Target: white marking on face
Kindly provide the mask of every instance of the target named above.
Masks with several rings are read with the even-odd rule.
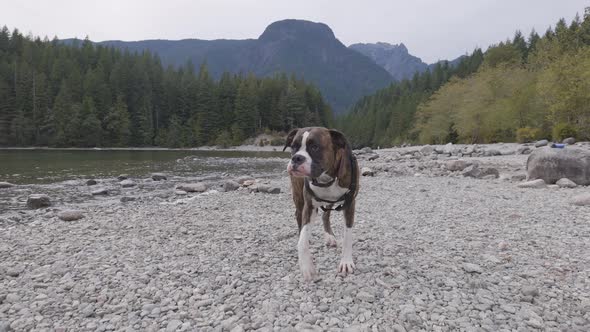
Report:
[[[295,171],[299,174],[306,176],[311,176],[311,169],[312,159],[307,150],[307,142],[309,135],[309,131],[303,133],[303,135],[300,149],[294,155],[300,155],[305,158],[305,162],[299,165]],[[288,166],[288,171],[293,171],[293,165],[291,160]]]
[[[352,228],[346,227],[343,238],[342,254],[342,258],[339,267],[339,272],[345,273],[353,273],[354,271],[355,265],[353,261],[352,252]]]
[[[298,255],[300,268],[304,278],[307,281],[311,280],[315,274],[315,269],[313,263],[309,245],[309,238],[310,236],[308,230],[309,225],[304,225],[301,230],[299,239],[297,247],[298,247]]]

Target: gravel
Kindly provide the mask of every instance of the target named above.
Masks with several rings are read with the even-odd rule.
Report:
[[[570,204],[572,197],[587,195],[588,188],[581,186],[566,190],[517,188],[510,177],[523,171],[526,155],[467,158],[498,170],[501,177],[478,179],[447,171],[443,161],[390,149],[372,151],[381,157],[372,161],[359,158],[360,165],[377,170],[375,177],[361,177],[354,231],[353,255],[357,269],[354,274],[345,277],[337,273],[343,229],[342,213],[333,213],[333,227],[339,248],[326,248],[320,221],[312,227],[310,243],[319,278],[310,284],[303,281],[297,263],[297,229],[287,176],[255,181],[281,191],[275,195],[251,192],[246,188],[225,192],[214,190],[174,195],[177,183],[200,183],[200,179],[172,179],[141,183],[124,191],[138,200],[120,204],[117,182],[100,181],[112,191],[109,196],[93,196],[86,185],[47,190],[55,204],[50,208],[35,210],[13,210],[0,212],[0,328],[22,331],[28,330],[245,331],[327,331],[471,331],[590,330],[590,207]],[[69,222],[61,221],[54,210],[83,209],[85,218]]]

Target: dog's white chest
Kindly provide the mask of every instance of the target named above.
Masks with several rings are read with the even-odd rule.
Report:
[[[336,179],[332,185],[328,187],[323,187],[315,186],[310,183],[310,188],[313,192],[317,198],[329,201],[340,201],[345,193],[350,189],[338,186],[338,180]],[[314,199],[314,206],[326,205],[326,202],[320,202]]]

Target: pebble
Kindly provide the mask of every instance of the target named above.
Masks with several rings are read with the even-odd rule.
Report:
[[[38,209],[51,206],[51,202],[49,196],[48,196],[44,194],[30,194],[27,200],[27,207],[31,208],[32,209]]]
[[[91,194],[95,196],[102,195],[108,195],[108,189],[104,188],[99,188],[92,191]]]
[[[463,263],[462,267],[466,272],[471,273],[482,273],[483,271],[481,267],[479,265],[471,263]]]
[[[566,178],[563,178],[559,180],[555,183],[561,188],[576,188],[577,186],[578,185],[574,182]]]
[[[518,184],[517,187],[522,188],[532,188],[537,189],[542,188],[546,188],[546,184],[544,180],[542,179],[537,179],[535,180],[529,181],[522,183]]]
[[[151,176],[152,180],[157,181],[167,180],[167,175],[163,173],[153,173]]]
[[[133,181],[129,179],[126,179],[122,181],[121,180],[120,185],[124,188],[128,188],[136,186],[136,183]]]
[[[0,182],[0,189],[5,189],[14,187],[14,184],[7,182]]]
[[[78,210],[66,210],[58,213],[58,218],[64,221],[73,221],[78,220],[84,218],[84,215],[82,211]]]
[[[581,194],[576,196],[571,199],[571,203],[574,205],[581,206],[590,206],[590,193],[584,193],[586,194]]]
[[[175,189],[180,190],[187,192],[205,192],[207,189],[206,184],[198,182],[200,183],[182,184],[178,185]]]

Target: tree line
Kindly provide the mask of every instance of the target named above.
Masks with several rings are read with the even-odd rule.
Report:
[[[353,107],[350,113],[338,120],[338,124],[349,136],[355,146],[391,146],[405,143],[440,144],[451,142],[458,143],[527,142],[543,138],[558,140],[571,136],[590,141],[590,8],[586,8],[583,20],[578,15],[569,24],[563,19],[559,20],[554,28],[550,27],[542,36],[533,30],[527,38],[519,31],[510,39],[492,46],[485,52],[477,49],[469,56],[465,57],[457,67],[451,67],[444,63],[410,80],[401,81],[362,99]]]
[[[577,15],[569,24],[563,19],[559,20],[554,28],[550,28],[541,36],[534,31],[525,39],[518,30],[512,39],[493,46],[485,54],[483,63],[477,72],[463,79],[453,79],[419,107],[415,129],[420,143],[444,143],[448,142],[479,143],[516,141],[525,142],[545,138],[558,141],[571,136],[585,140],[590,140],[590,8],[586,8],[583,20]]]
[[[16,29],[11,32],[5,26],[0,32],[0,146],[102,147],[148,146],[189,147],[213,144],[228,145],[242,143],[245,139],[264,131],[286,131],[294,127],[317,125],[330,126],[333,120],[332,111],[316,88],[301,79],[283,74],[259,79],[251,74],[235,74],[225,73],[215,82],[204,63],[197,71],[191,62],[181,68],[163,67],[158,57],[148,52],[132,53],[105,46],[95,45],[88,40],[66,44],[56,39],[51,40],[30,36],[24,36]]]
[[[448,82],[451,77],[467,77],[478,69],[483,60],[483,52],[479,49],[475,49],[472,54],[464,56],[457,65],[452,65],[447,61],[438,62],[433,68],[421,73],[414,74],[413,78],[396,82],[372,95],[365,97],[358,101],[346,115],[337,119],[338,126],[347,134],[352,144],[356,147],[367,146],[380,146],[385,147],[414,141],[416,136],[413,130],[416,112],[419,105],[427,100],[435,91]]]

